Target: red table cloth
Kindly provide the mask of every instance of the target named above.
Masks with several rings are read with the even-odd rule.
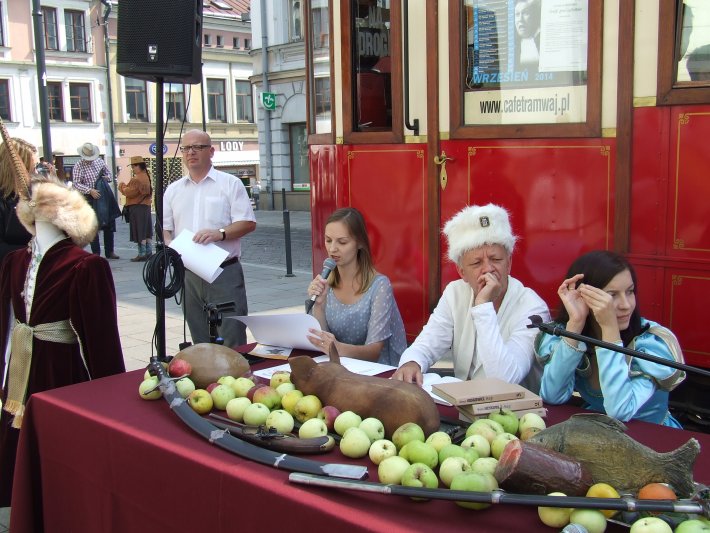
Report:
[[[238,531],[384,531],[388,533],[420,531],[542,531],[552,531],[538,520],[536,507],[498,505],[482,511],[465,510],[448,501],[417,502],[403,497],[317,488],[288,483],[288,473],[242,459],[209,443],[182,423],[164,400],[146,401],[138,397],[138,388],[143,371],[136,371],[36,394],[30,400],[21,434],[10,523],[10,532],[153,533],[162,531],[223,533]],[[635,421],[628,424],[629,435],[660,452],[673,450],[695,436],[703,449],[695,465],[694,480],[710,484],[710,436]],[[580,409],[568,406],[551,406],[548,413],[548,425],[565,419]],[[326,455],[311,457],[326,462],[353,462],[336,450]],[[370,464],[370,480],[377,480],[376,468]],[[606,531],[625,531],[619,526],[611,525]]]

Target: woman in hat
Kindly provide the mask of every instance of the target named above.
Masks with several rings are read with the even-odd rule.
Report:
[[[143,156],[133,156],[130,161],[130,165],[133,175],[129,181],[119,183],[119,191],[125,196],[129,214],[130,240],[138,245],[138,255],[130,260],[134,262],[146,261],[152,254],[152,245],[151,240],[153,236],[151,211],[152,195],[151,179]]]
[[[4,142],[0,147],[0,263],[6,255],[12,251],[26,246],[31,237],[30,233],[22,226],[16,215],[15,209],[18,199],[15,193],[15,172],[10,152]],[[11,138],[20,159],[29,173],[35,168],[37,151],[35,146],[19,138]]]
[[[683,371],[563,337],[540,332],[535,343],[536,353],[544,368],[540,393],[545,403],[560,404],[569,400],[576,389],[589,409],[607,414],[622,421],[638,419],[674,427],[681,427],[668,410],[668,393],[686,377]],[[637,280],[634,269],[625,257],[610,251],[592,251],[577,258],[569,268],[566,278],[558,289],[561,305],[555,321],[569,331],[671,360],[683,362],[683,356],[676,337],[670,330],[641,316],[636,300]]]

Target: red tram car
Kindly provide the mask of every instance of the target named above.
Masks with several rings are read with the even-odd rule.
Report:
[[[645,316],[670,327],[678,335],[688,363],[710,369],[710,329],[706,323],[706,301],[710,299],[710,229],[707,204],[710,191],[710,1],[698,0],[314,0],[306,3],[308,103],[314,270],[318,272],[326,255],[322,238],[325,218],[337,207],[353,206],[365,213],[377,267],[391,278],[410,341],[418,334],[446,284],[457,276],[447,259],[440,231],[445,221],[465,205],[495,202],[511,211],[513,230],[520,236],[513,262],[513,275],[535,290],[555,309],[558,304],[556,289],[572,259],[590,249],[612,249],[628,254],[639,275],[639,301]]]

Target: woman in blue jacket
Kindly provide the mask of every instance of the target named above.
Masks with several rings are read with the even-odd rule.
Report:
[[[560,404],[569,400],[575,390],[579,393],[589,409],[605,413],[622,421],[638,419],[674,427],[681,427],[668,411],[668,393],[685,378],[685,373],[674,368],[625,355],[611,350],[587,345],[582,342],[541,332],[535,342],[537,356],[544,368],[540,393],[545,403]],[[636,304],[636,274],[630,263],[621,255],[608,251],[592,251],[574,261],[558,291],[562,305],[555,321],[569,331],[623,346],[670,360],[683,362],[683,356],[676,338],[670,330],[642,317]]]

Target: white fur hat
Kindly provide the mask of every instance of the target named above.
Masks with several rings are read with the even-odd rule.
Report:
[[[448,256],[451,261],[457,264],[464,253],[486,244],[498,244],[504,247],[508,253],[512,254],[517,237],[513,235],[507,210],[492,203],[484,206],[468,206],[452,217],[445,225],[443,231],[447,238],[449,247]]]

